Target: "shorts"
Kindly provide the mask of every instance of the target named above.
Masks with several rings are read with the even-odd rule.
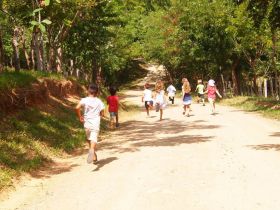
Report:
[[[198,93],[198,97],[202,99],[204,99],[204,94],[202,94]]]
[[[150,101],[145,101],[145,108],[149,108],[149,106],[153,106],[153,101],[152,100]]]
[[[215,102],[215,98],[208,98],[209,103],[214,103]]]
[[[110,114],[111,119],[112,118],[117,116],[117,112],[109,112]]]
[[[96,143],[97,143],[98,139],[99,131],[94,130],[86,128],[85,127],[86,136],[87,140],[92,141]]]

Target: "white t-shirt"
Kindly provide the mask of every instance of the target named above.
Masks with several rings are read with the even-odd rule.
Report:
[[[84,118],[85,124],[84,122],[84,127],[89,129],[99,131],[100,127],[100,112],[105,109],[104,103],[98,98],[96,97],[85,97],[87,98],[82,98],[80,102],[81,104],[84,108]]]
[[[176,89],[173,85],[169,85],[167,89],[168,95],[169,96],[175,96]]]
[[[152,91],[148,89],[145,89],[143,93],[144,101],[152,101],[153,100],[152,97]]]

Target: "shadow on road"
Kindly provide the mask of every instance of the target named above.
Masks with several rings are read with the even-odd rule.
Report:
[[[280,132],[275,132],[270,135],[270,136],[275,137],[280,137]]]
[[[248,146],[256,150],[271,150],[280,151],[280,144],[265,144],[261,145],[250,145]]]
[[[137,152],[142,147],[158,147],[175,146],[183,144],[187,144],[202,143],[207,142],[214,138],[214,136],[192,135],[184,133],[189,130],[201,130],[216,129],[220,127],[219,125],[210,125],[202,124],[202,121],[197,121],[191,122],[187,124],[185,122],[174,120],[170,120],[167,122],[151,122],[139,121],[135,120],[133,121],[129,121],[122,123],[122,127],[114,134],[118,137],[114,140],[114,138],[110,141],[103,141],[100,145],[100,150],[112,150],[112,152],[122,153],[129,152]]]
[[[95,165],[97,166],[93,171],[93,172],[97,171],[101,170],[99,169],[110,163],[118,159],[119,158],[114,157],[110,157],[108,158],[102,159],[98,161]]]
[[[37,178],[49,178],[54,175],[63,174],[61,173],[69,172],[74,168],[80,165],[76,164],[64,163],[51,163],[51,165],[50,167],[46,166],[41,170],[30,172],[31,176]]]

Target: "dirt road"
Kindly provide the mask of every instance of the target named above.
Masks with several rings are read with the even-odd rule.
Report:
[[[280,208],[280,122],[265,119],[257,115],[226,107],[218,107],[216,116],[209,115],[209,106],[204,107],[194,103],[191,117],[183,116],[180,103],[177,99],[175,106],[169,106],[164,112],[164,119],[160,123],[158,113],[152,111],[152,117],[147,118],[144,112],[135,114],[122,121],[120,129],[113,132],[100,143],[99,157],[100,161],[97,165],[86,164],[86,153],[60,162],[48,173],[44,173],[23,183],[8,199],[0,203],[0,209],[49,210],[176,210],[276,210]],[[141,91],[126,91],[127,101],[139,103]]]

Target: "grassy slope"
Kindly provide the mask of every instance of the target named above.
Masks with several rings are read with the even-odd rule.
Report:
[[[238,96],[240,97],[229,98],[231,99],[225,99],[221,100],[220,104],[223,105],[227,105],[237,107],[242,109],[246,111],[255,112],[261,113],[264,116],[269,118],[274,119],[280,120],[280,102],[275,100],[271,99],[256,97]]]
[[[17,177],[24,172],[30,172],[40,167],[44,164],[52,161],[52,157],[59,156],[66,152],[70,152],[76,148],[81,147],[85,142],[84,132],[82,127],[77,118],[73,109],[75,103],[67,100],[59,100],[55,98],[51,98],[48,104],[22,110],[9,116],[1,114],[0,129],[0,190],[9,185],[12,185],[12,178]],[[4,91],[20,87],[27,87],[38,79],[44,78],[61,79],[64,78],[59,75],[39,72],[25,71],[18,73],[7,71],[0,75],[0,91]]]
[[[12,179],[11,178],[19,175],[23,172],[29,172],[39,167],[44,163],[51,161],[51,157],[61,155],[65,152],[70,152],[74,149],[83,145],[84,141],[84,132],[73,111],[69,106],[74,106],[69,102],[52,101],[52,103],[38,108],[30,108],[5,119],[0,124],[0,189],[12,183]]]

